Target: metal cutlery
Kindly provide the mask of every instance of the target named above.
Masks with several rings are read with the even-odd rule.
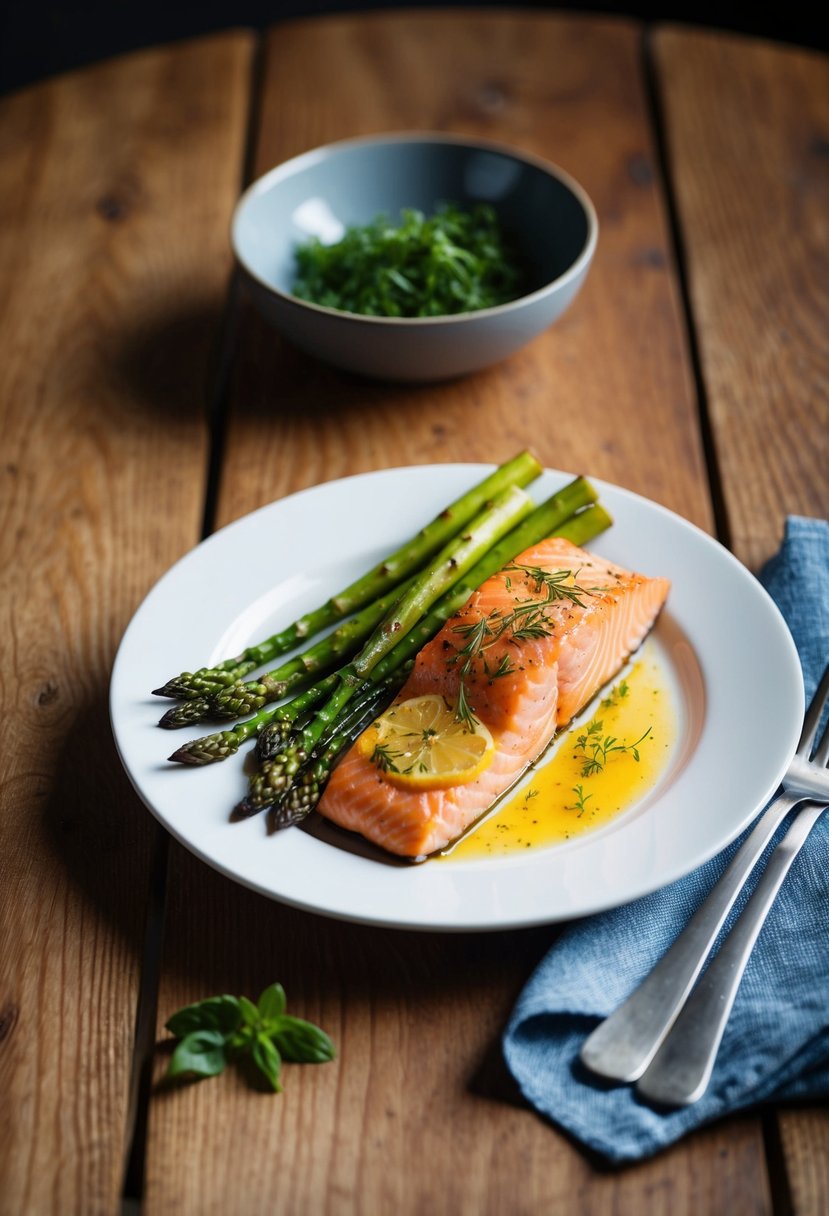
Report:
[[[707,986],[696,1000],[677,1040],[639,1090],[654,1101],[690,1104],[705,1090],[719,1043],[746,961],[781,883],[816,819],[829,801],[829,724],[812,756],[815,737],[829,699],[829,671],[828,667],[806,714],[799,744],[782,782],[782,790],[757,823],[713,889],[678,938],[632,995],[587,1037],[580,1054],[586,1067],[606,1078],[631,1082],[643,1076],[681,1013],[720,930],[744,884],[783,819],[796,807],[806,802],[823,804],[801,813],[776,851],[764,878],[739,921],[739,932],[715,971],[713,962],[706,972]],[[679,1079],[678,1051],[690,1039],[695,1042],[696,1069]],[[666,1075],[677,1073],[676,1083],[669,1088]],[[703,1050],[698,1043],[704,1026],[706,1045]],[[716,1006],[716,1019],[710,1020],[709,1005]],[[723,976],[730,978],[723,989]]]
[[[799,811],[783,839],[776,847],[762,876],[745,909],[690,996],[666,1038],[637,1084],[637,1091],[651,1102],[673,1106],[692,1105],[707,1089],[719,1048],[743,974],[754,945],[781,885],[809,833],[827,808],[825,804],[809,804]]]

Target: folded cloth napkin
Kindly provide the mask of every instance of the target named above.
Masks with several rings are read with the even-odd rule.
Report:
[[[562,933],[521,994],[503,1037],[505,1061],[527,1099],[542,1113],[607,1162],[620,1163],[648,1157],[696,1127],[732,1112],[772,1100],[812,1098],[829,1094],[829,810],[811,834],[782,887],[752,954],[738,993],[707,1092],[694,1106],[662,1112],[639,1100],[633,1087],[597,1079],[578,1060],[583,1039],[632,992],[668,947],[724,869],[740,841],[686,877],[630,904],[572,924]],[[780,608],[793,635],[801,659],[807,699],[811,698],[829,658],[829,524],[794,516],[787,521],[782,549],[762,570],[761,580]],[[764,864],[735,905],[724,932],[739,913]],[[770,845],[769,852],[786,830],[784,824]]]

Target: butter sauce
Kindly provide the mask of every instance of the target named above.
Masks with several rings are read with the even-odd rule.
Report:
[[[673,692],[655,646],[648,640],[629,669],[618,677],[591,706],[591,713],[563,731],[543,755],[483,818],[441,854],[454,860],[488,858],[561,843],[601,827],[642,799],[653,788],[668,766],[677,736],[677,711]]]

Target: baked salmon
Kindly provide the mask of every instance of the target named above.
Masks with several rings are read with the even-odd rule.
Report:
[[[473,780],[443,789],[405,789],[354,744],[334,770],[318,807],[332,822],[361,835],[395,855],[418,859],[440,850],[466,830],[536,760],[552,739],[623,666],[650,631],[668,595],[669,581],[636,574],[558,538],[549,538],[526,550],[473,593],[465,605],[421,651],[396,701],[438,693],[452,706],[473,714],[489,729],[496,747],[490,764]]]

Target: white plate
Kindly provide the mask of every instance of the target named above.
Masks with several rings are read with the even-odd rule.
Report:
[[[382,471],[324,484],[267,506],[217,532],[178,562],[146,597],[125,634],[112,673],[110,709],[119,754],[140,797],[172,834],[201,859],[251,889],[303,909],[364,923],[434,930],[493,930],[570,919],[626,902],[690,871],[725,846],[745,827],[778,785],[798,739],[804,696],[799,660],[784,620],[759,583],[730,553],[694,526],[656,504],[609,484],[594,481],[615,525],[591,545],[596,552],[644,574],[667,576],[673,582],[669,601],[653,635],[671,674],[680,704],[680,737],[665,776],[644,801],[596,833],[531,853],[480,860],[443,859],[415,866],[382,860],[367,849],[344,847],[335,831],[292,829],[268,836],[262,815],[233,825],[227,816],[246,788],[242,753],[225,762],[198,769],[169,764],[165,758],[184,740],[215,728],[203,725],[176,732],[161,731],[155,723],[169,704],[149,692],[174,674],[232,655],[314,607],[393,549],[491,468],[482,465],[439,465]],[[571,478],[549,470],[529,488],[538,503]]]

